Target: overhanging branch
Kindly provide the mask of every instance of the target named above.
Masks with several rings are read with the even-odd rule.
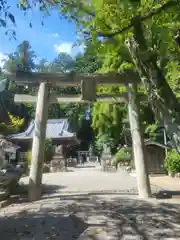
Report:
[[[178,5],[180,5],[180,4],[179,0],[171,0],[166,3],[162,5],[162,6],[151,12],[147,15],[146,16],[142,16],[140,17],[140,21],[142,22],[151,18],[172,7],[174,7]],[[103,37],[109,37],[107,38],[113,37],[117,35],[121,34],[126,31],[133,27],[134,25],[133,21],[131,19],[131,23],[125,27],[115,32],[109,33],[98,33],[98,36]],[[135,16],[134,18],[136,18]]]

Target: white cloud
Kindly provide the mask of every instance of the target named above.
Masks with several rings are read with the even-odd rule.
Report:
[[[52,37],[59,37],[59,34],[58,33],[54,33],[53,32]]]
[[[66,43],[55,44],[54,47],[56,52],[59,53],[66,53],[71,54],[72,52],[73,47],[73,43],[71,42],[64,42]]]
[[[58,44],[54,44],[54,48],[56,52],[56,53],[60,54],[58,53],[66,53],[72,56],[73,57],[80,53],[83,53],[85,49],[85,46],[83,44],[81,45],[74,44],[73,42],[65,42]]]
[[[1,52],[0,53],[0,66],[2,69],[4,65],[4,61],[8,59],[8,56],[4,54]]]

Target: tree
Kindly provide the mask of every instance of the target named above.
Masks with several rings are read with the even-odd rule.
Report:
[[[54,59],[52,63],[51,64],[51,71],[53,72],[57,72],[64,73],[69,72],[73,70],[74,70],[74,65],[75,63],[73,59],[69,54],[65,53],[59,53],[58,57]]]
[[[84,51],[83,53],[77,55],[75,59],[75,70],[76,72],[87,73],[92,73],[96,72],[100,68],[102,64],[100,56],[98,56],[96,48],[98,47],[96,46],[100,44],[99,43],[98,41],[91,42],[89,41],[85,41],[81,43],[85,46]]]
[[[27,71],[31,71],[35,69],[36,69],[36,65],[34,62],[34,58],[35,60],[36,56],[30,45],[28,41],[24,41],[20,44],[19,44],[15,52],[9,55],[7,61],[5,61],[4,66],[3,68],[8,72],[12,72],[16,71],[18,67],[20,67],[25,70]]]
[[[178,59],[179,51],[177,44],[177,37],[175,42],[174,36],[179,28],[179,12],[180,8],[178,0],[165,0],[160,3],[157,1],[136,2],[128,1],[116,1],[103,1],[83,2],[82,1],[66,2],[64,4],[60,1],[62,11],[72,19],[75,19],[78,25],[89,38],[96,39],[100,36],[101,47],[105,48],[104,65],[109,57],[117,64],[113,70],[119,71],[127,67],[138,72],[143,82],[148,95],[148,99],[157,119],[165,126],[176,145],[180,149],[180,140],[179,117],[180,106],[179,102],[167,81],[165,77],[166,71],[166,66],[168,69],[168,64],[173,58]],[[129,51],[129,60],[123,61],[122,56]],[[118,49],[120,45],[123,50],[122,54]],[[112,70],[110,64],[106,70]],[[126,39],[126,45],[123,43]]]
[[[49,72],[50,70],[50,63],[45,59],[41,59],[37,65],[36,66],[37,70],[40,72]]]
[[[123,104],[119,104],[99,103],[95,103],[92,110],[92,126],[94,130],[97,135],[98,145],[102,146],[102,145],[106,144],[110,144],[111,150],[116,149],[119,144],[121,139],[121,135],[123,127],[123,117],[124,119],[126,113],[126,109]]]
[[[28,122],[31,113],[33,114],[34,110],[32,106],[33,105],[15,104],[14,101],[14,94],[19,93],[25,93],[29,94],[34,91],[34,89],[26,88],[26,86],[16,86],[14,83],[7,81],[7,84],[4,90],[2,91],[0,100],[1,116],[1,122],[7,122],[7,121],[13,124],[12,120],[14,116],[15,117],[24,118],[24,126],[26,126]],[[6,72],[12,72],[17,70],[18,65],[21,65],[21,68],[27,71],[31,71],[35,69],[34,57],[35,58],[36,57],[34,51],[32,50],[30,45],[27,41],[23,41],[19,46],[18,44],[17,50],[13,53],[8,56],[7,60],[4,61],[4,65],[1,74],[2,78],[6,79]],[[8,128],[11,129],[11,127]]]
[[[59,1],[53,2],[45,1],[41,1],[41,10],[45,10],[45,4],[47,9],[53,3],[57,7],[61,6],[61,11],[77,22],[77,23],[81,30],[83,28],[88,34],[88,38],[91,36],[96,49],[100,52],[94,56],[100,56],[105,71],[121,71],[127,68],[134,68],[131,57],[128,54],[127,47],[123,44],[128,35],[123,31],[127,30],[131,35],[131,33],[135,34],[132,29],[135,25],[134,20],[139,16],[141,22],[156,16],[154,23],[149,21],[142,30],[148,33],[145,35],[149,37],[145,39],[148,43],[148,47],[152,48],[158,55],[157,59],[164,68],[170,60],[166,57],[170,51],[168,50],[166,43],[161,43],[160,40],[162,36],[166,38],[169,45],[172,33],[169,34],[163,30],[163,24],[169,24],[172,18],[176,21],[177,20],[168,13],[164,13],[167,15],[167,19],[161,21],[163,17],[162,14],[162,10],[168,10],[169,7],[177,6],[177,1],[164,1],[159,6],[157,2],[146,1],[146,3],[140,5],[140,2],[124,1],[115,3],[112,1],[104,1],[100,3],[99,1],[94,1],[91,3],[86,3],[82,1]],[[92,69],[88,69],[90,64],[82,66],[87,61],[90,54],[86,51],[88,58],[84,61],[85,54],[82,59],[80,55],[76,58],[77,62],[76,69],[78,69],[78,64],[80,64],[81,71],[92,72],[100,67],[96,65],[96,61],[91,65]],[[67,71],[62,64],[59,67],[55,64],[56,71]],[[19,7],[26,11],[32,6],[24,4]],[[103,36],[103,39],[98,40],[97,35]],[[171,27],[171,32],[173,32],[176,27]],[[173,49],[170,56],[175,56]],[[56,60],[56,62],[63,63],[58,60],[59,56]],[[119,21],[119,15],[121,15],[121,21]],[[120,36],[117,34],[122,33]]]

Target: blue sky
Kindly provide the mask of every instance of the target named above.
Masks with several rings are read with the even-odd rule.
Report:
[[[73,44],[77,42],[76,29],[75,24],[71,23],[64,19],[60,18],[60,17],[57,11],[53,11],[51,15],[46,17],[45,16],[44,20],[42,15],[39,11],[35,9],[24,16],[23,12],[17,8],[14,0],[10,0],[7,2],[12,2],[11,11],[14,15],[16,19],[17,26],[15,30],[16,30],[16,36],[17,40],[9,40],[9,37],[5,35],[5,30],[2,28],[0,28],[0,60],[5,55],[15,51],[16,47],[20,43],[24,40],[28,40],[30,43],[38,58],[38,59],[45,58],[48,60],[50,60],[57,56],[58,52],[66,52],[72,55],[74,55],[82,49],[79,46],[72,48]],[[28,27],[30,22],[32,23],[32,28]],[[41,25],[41,21],[43,18],[44,26]]]

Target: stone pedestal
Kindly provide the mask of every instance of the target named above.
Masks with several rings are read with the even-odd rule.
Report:
[[[63,172],[67,171],[67,167],[66,160],[63,155],[63,150],[62,146],[58,146],[56,149],[55,154],[53,157],[52,161],[51,159],[50,167],[50,171],[53,172]]]
[[[110,154],[105,152],[105,154],[104,152],[101,158],[101,164],[103,171],[107,171],[111,165],[111,155]]]
[[[66,164],[65,165],[65,161],[64,157],[63,159],[58,159],[57,155],[56,158],[53,158],[50,165],[50,171],[53,172],[63,172],[67,171]]]

